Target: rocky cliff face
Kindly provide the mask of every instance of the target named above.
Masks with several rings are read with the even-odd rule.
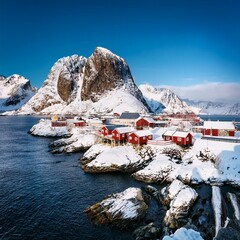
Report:
[[[170,114],[174,114],[181,113],[179,114],[193,113],[189,106],[184,102],[174,93],[171,90],[163,88],[154,88],[153,86],[149,85],[145,84],[147,85],[140,85],[139,88],[142,92],[145,99],[153,112],[160,113],[162,112]]]
[[[94,113],[103,113],[129,111],[147,112],[149,109],[147,104],[143,97],[141,92],[135,84],[131,75],[130,69],[127,64],[123,59],[106,49],[98,47],[88,59],[84,57],[76,55],[69,57],[65,57],[58,60],[51,69],[47,78],[35,96],[24,106],[17,112],[21,114],[63,114]]]
[[[54,112],[55,107],[61,110],[63,106],[70,103],[76,99],[79,87],[81,84],[83,71],[86,60],[86,58],[76,55],[68,57],[64,57],[60,59],[54,64],[49,73],[47,78],[44,82],[42,86],[37,93],[19,112],[22,113],[40,113],[44,110],[50,108],[48,113]]]
[[[81,97],[82,101],[91,100],[94,102],[98,101],[101,96],[105,93],[114,89],[118,89],[123,88],[128,92],[135,97],[140,101],[147,107],[148,106],[143,97],[141,92],[135,84],[130,71],[129,67],[125,61],[125,60],[106,49],[97,47],[86,63],[81,93]]]
[[[35,93],[36,92],[36,88],[32,88],[29,80],[19,75],[15,74],[9,77],[0,76],[0,110],[3,111],[12,110],[17,109],[27,102]]]

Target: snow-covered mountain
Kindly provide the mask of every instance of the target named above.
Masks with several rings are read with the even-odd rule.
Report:
[[[36,88],[32,88],[29,80],[20,75],[14,74],[14,75],[7,77],[7,78],[1,75],[0,78],[0,111],[5,111],[18,109],[19,108],[27,102],[36,92]]]
[[[59,59],[53,66],[50,71],[47,78],[34,97],[15,113],[20,114],[66,114],[89,113],[101,113],[131,111],[144,112],[148,112],[149,108],[141,92],[135,84],[132,77],[130,70],[126,62],[122,58],[103,48],[97,47],[93,53],[88,59],[84,57],[76,55]]]
[[[174,114],[179,113],[184,114],[189,113],[193,113],[189,106],[184,102],[174,93],[171,90],[163,88],[156,88],[152,86],[147,84],[144,84],[139,86],[139,88],[142,92],[145,99],[153,112],[158,113],[165,112],[163,113]]]
[[[184,99],[184,103],[185,101],[190,107],[194,113],[199,114],[207,114],[226,115],[239,115],[240,113],[240,103],[223,103],[219,102],[203,101],[193,101],[188,99]]]

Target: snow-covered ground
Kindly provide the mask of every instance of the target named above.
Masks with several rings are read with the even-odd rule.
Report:
[[[89,163],[88,166],[89,167],[95,166],[96,167],[110,167],[113,163],[117,165],[123,165],[131,163],[135,163],[138,161],[140,161],[140,156],[136,154],[136,153],[132,147],[133,146],[120,146],[118,147],[113,148],[109,147],[110,148],[105,148],[105,151],[101,154],[96,157],[96,159]],[[96,145],[93,147],[100,147],[103,145]]]
[[[166,236],[162,239],[165,240],[203,240],[203,239],[200,234],[199,232],[195,231],[192,229],[181,228],[177,230],[175,230],[177,231],[173,234],[169,236]]]
[[[169,159],[166,155],[161,153],[161,151],[158,152],[155,158],[148,166],[133,175],[138,179],[146,180],[149,182],[159,182],[165,179],[166,180],[171,181],[179,176],[187,182],[221,182],[228,181],[240,185],[240,163],[239,159],[240,153],[240,144],[238,143],[220,142],[200,139],[196,139],[193,147],[183,157],[182,163],[177,162]],[[216,157],[216,162],[215,164],[209,161],[203,162],[196,156],[200,154],[200,151],[212,155],[214,154]]]
[[[174,160],[162,153],[162,150],[167,147],[173,149],[180,149],[174,144],[167,146],[148,146],[154,154],[153,158],[150,162],[147,154],[145,159],[130,145],[111,148],[112,147],[101,145],[94,145],[96,142],[93,130],[81,128],[59,127],[51,127],[50,120],[41,119],[38,124],[33,126],[30,131],[34,135],[52,137],[59,137],[69,135],[73,135],[64,142],[62,150],[66,152],[76,151],[85,147],[92,147],[84,156],[88,158],[88,155],[94,156],[93,152],[101,152],[96,158],[87,164],[87,168],[99,169],[99,172],[104,171],[108,168],[112,168],[112,170],[116,167],[125,171],[129,168],[138,165],[144,165],[147,166],[132,175],[137,179],[151,183],[155,182],[170,181],[180,176],[186,182],[204,182],[208,183],[213,182],[217,183],[228,182],[240,185],[240,163],[239,159],[240,153],[240,143],[235,143],[220,141],[216,141],[201,139],[199,134],[194,135],[195,141],[193,147],[188,152],[184,154],[181,161]],[[153,139],[162,139],[162,135],[168,128],[157,128],[149,130],[153,133]],[[202,154],[212,156],[215,162],[207,161],[203,161],[199,156]]]

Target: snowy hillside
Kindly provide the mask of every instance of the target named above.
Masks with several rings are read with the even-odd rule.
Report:
[[[171,90],[163,88],[154,88],[154,87],[150,85],[144,84],[145,85],[140,85],[139,88],[142,92],[145,99],[153,112],[160,113],[162,112],[170,114],[176,113],[180,113],[184,114],[188,113],[192,113],[192,111],[186,103],[184,102],[174,93]]]
[[[15,74],[11,76],[6,78],[4,76],[0,76],[0,111],[5,111],[18,109],[19,108],[24,104],[35,94],[36,90],[36,89],[31,87],[30,82],[30,81],[22,76]]]
[[[106,49],[98,47],[88,59],[84,57],[76,55],[59,59],[52,67],[48,76],[39,90],[31,100],[15,113],[18,114],[67,114],[90,113],[104,113],[129,111],[148,112],[149,108],[141,92],[135,84],[129,68],[127,64],[123,59]]]
[[[227,115],[239,115],[240,113],[240,103],[223,103],[207,101],[194,101],[186,99],[184,99],[184,103],[185,101],[190,107],[194,113],[199,114],[206,114]]]

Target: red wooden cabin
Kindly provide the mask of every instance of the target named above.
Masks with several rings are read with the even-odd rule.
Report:
[[[148,140],[152,140],[153,135],[150,131],[146,130],[139,130],[141,131],[136,131],[132,133],[129,134],[128,141],[129,143],[143,145],[141,144],[146,144]]]
[[[176,131],[172,136],[172,141],[177,144],[180,145],[187,146],[192,145],[192,139],[193,137],[191,133],[190,132]]]
[[[85,121],[76,121],[78,122],[74,122],[75,127],[82,127],[86,125]]]
[[[155,127],[155,122],[152,118],[146,117],[141,117],[137,119],[135,123],[136,128],[139,129],[143,129],[147,127]]]
[[[65,121],[51,121],[51,127],[62,127],[67,126],[67,122]]]
[[[122,127],[122,125],[105,125],[102,127],[101,134],[104,136],[108,136],[108,135],[112,136],[112,133],[115,128]]]
[[[177,131],[173,130],[169,130],[165,132],[164,132],[162,136],[165,142],[166,141],[172,141],[173,139],[173,134]]]
[[[192,145],[192,139],[193,137],[191,133],[190,132],[178,131],[174,131],[168,130],[170,131],[166,131],[163,135],[162,134],[164,141],[171,141],[179,145],[187,146],[188,145]]]
[[[119,128],[115,128],[112,132],[112,138],[116,140],[117,141],[123,141],[127,140],[128,137],[130,133],[131,133],[135,130],[134,129],[133,127],[117,127]]]
[[[235,127],[233,123],[232,122],[228,122],[212,121],[205,121],[203,127],[202,135],[219,136],[235,136]]]

